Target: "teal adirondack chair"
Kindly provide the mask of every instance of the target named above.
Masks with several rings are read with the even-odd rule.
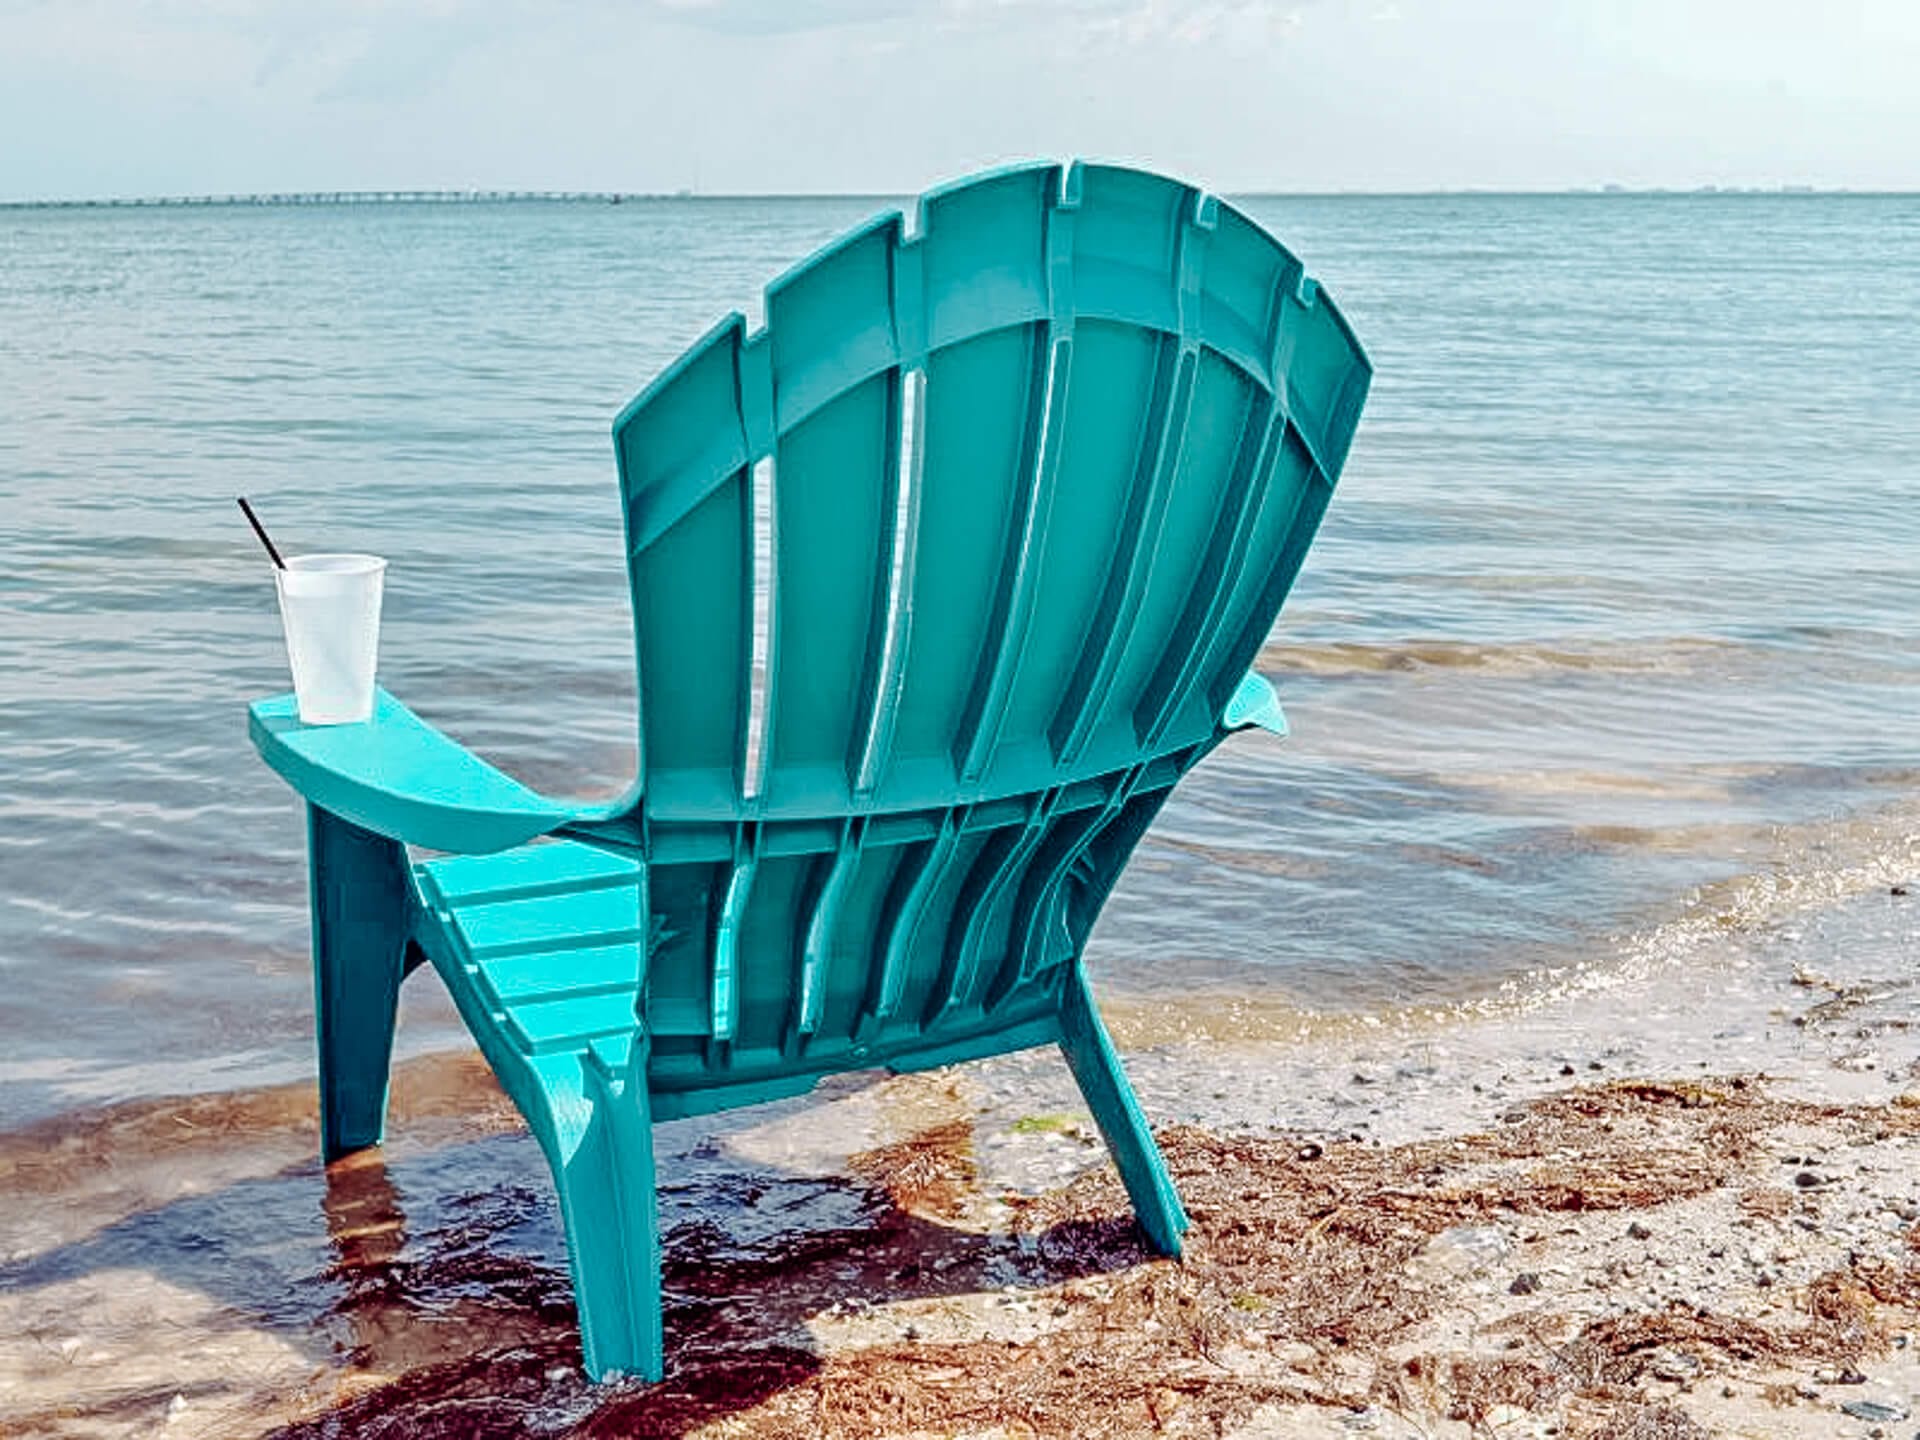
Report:
[[[925,195],[911,238],[897,212],[877,217],[771,284],[761,332],[731,315],[644,390],[613,424],[637,639],[641,774],[621,803],[587,808],[541,797],[444,737],[383,691],[367,724],[303,728],[290,695],[251,706],[252,741],[307,802],[323,1151],[328,1159],[380,1141],[399,983],[430,960],[551,1163],[565,1223],[587,1371],[659,1377],[663,1367],[652,1122],[799,1094],[830,1073],[874,1066],[911,1071],[1052,1042],[1062,1047],[1154,1249],[1176,1256],[1187,1219],[1089,994],[1080,958],[1090,929],[1135,845],[1179,778],[1236,728],[1285,729],[1271,686],[1250,670],[1327,505],[1361,409],[1371,369],[1340,314],[1287,250],[1231,205],[1149,173],[1076,163],[998,170]],[[757,546],[771,554],[771,594],[756,595]],[[406,845],[453,853],[415,864]]]

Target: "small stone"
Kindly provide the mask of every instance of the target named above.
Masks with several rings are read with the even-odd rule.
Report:
[[[1908,885],[1896,883],[1890,887],[1890,894],[1894,896],[1902,897],[1906,896],[1910,893]]]
[[[1574,1067],[1570,1064],[1563,1064],[1560,1068],[1560,1075],[1563,1077],[1570,1077],[1576,1074]]]
[[[1672,1383],[1684,1383],[1698,1376],[1703,1367],[1701,1360],[1689,1351],[1674,1349],[1661,1349],[1653,1355],[1650,1368],[1655,1378]]]
[[[1645,1240],[1651,1238],[1654,1232],[1642,1222],[1636,1220],[1629,1225],[1627,1232],[1628,1237],[1637,1240]]]
[[[1433,1236],[1413,1262],[1415,1270],[1425,1271],[1430,1278],[1463,1277],[1483,1273],[1511,1252],[1512,1245],[1503,1232],[1492,1226],[1457,1226]]]
[[[1301,1145],[1296,1151],[1296,1159],[1303,1161],[1311,1161],[1320,1159],[1324,1153],[1324,1147],[1317,1142],[1309,1141]]]
[[[1535,1272],[1522,1272],[1514,1278],[1509,1287],[1509,1293],[1518,1296],[1535,1295],[1542,1287],[1540,1278]]]
[[[921,1337],[921,1333],[916,1326],[910,1324],[905,1326],[902,1333],[904,1339],[910,1342],[919,1340]]]
[[[1851,1417],[1875,1424],[1896,1423],[1906,1418],[1909,1412],[1905,1406],[1890,1402],[1860,1399],[1844,1402],[1840,1407],[1842,1411]]]
[[[1800,1170],[1794,1177],[1794,1184],[1801,1188],[1816,1188],[1827,1182],[1820,1175],[1810,1170]]]

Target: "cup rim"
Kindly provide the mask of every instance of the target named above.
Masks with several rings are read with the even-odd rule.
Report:
[[[361,575],[375,573],[386,569],[387,559],[376,555],[346,552],[319,552],[310,554],[285,557],[288,572],[311,574]]]

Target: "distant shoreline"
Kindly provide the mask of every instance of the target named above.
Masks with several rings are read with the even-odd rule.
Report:
[[[495,204],[615,204],[672,201],[825,201],[848,200],[896,201],[903,198],[887,192],[745,192],[458,189],[385,189],[135,196],[0,199],[0,210],[329,206],[342,205]],[[1776,186],[1627,187],[1614,185],[1538,190],[1510,190],[1472,187],[1428,190],[1238,190],[1222,192],[1227,199],[1320,198],[1359,199],[1476,198],[1682,198],[1711,197],[1896,198],[1920,194],[1920,190],[1866,190],[1785,184]]]

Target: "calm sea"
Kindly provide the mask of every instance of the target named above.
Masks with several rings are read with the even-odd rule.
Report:
[[[1708,1009],[1718,962],[1744,947],[1785,966],[1880,945],[1897,964],[1913,933],[1890,888],[1920,873],[1920,196],[1481,197],[1249,199],[1337,296],[1377,364],[1376,387],[1337,500],[1262,664],[1282,688],[1295,738],[1236,740],[1185,785],[1146,841],[1091,946],[1105,995],[1256,999],[1290,1014],[1518,1004],[1571,984],[1593,988],[1601,1027],[1608,977],[1652,964],[1697,968]],[[311,1068],[302,824],[293,798],[247,747],[243,703],[287,686],[270,576],[231,502],[245,491],[291,548],[376,550],[391,557],[382,679],[429,718],[538,787],[587,795],[620,790],[633,770],[631,649],[608,426],[614,411],[683,346],[796,258],[876,208],[867,200],[0,210],[0,1127],[123,1098],[287,1080]],[[434,979],[409,986],[407,1049],[464,1043]]]

